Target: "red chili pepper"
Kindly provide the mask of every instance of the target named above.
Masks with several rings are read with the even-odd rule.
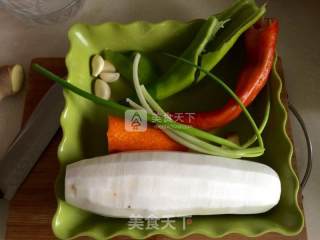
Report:
[[[244,37],[246,53],[246,62],[240,73],[236,87],[236,93],[246,107],[255,99],[255,98],[266,84],[273,64],[279,27],[278,21],[274,19],[262,19],[252,27],[246,31]],[[185,123],[203,129],[211,129],[221,127],[229,123],[240,115],[242,111],[240,107],[234,99],[230,99],[222,108],[213,111],[196,113],[189,123]]]

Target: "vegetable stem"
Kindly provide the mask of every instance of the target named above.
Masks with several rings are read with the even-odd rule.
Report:
[[[270,101],[270,92],[269,85],[267,85],[267,99],[266,108],[265,110],[263,119],[259,128],[260,135],[263,132],[266,126],[269,119],[270,109],[271,104]],[[242,145],[242,148],[246,148],[251,146],[257,139],[257,136],[255,135],[248,140],[247,141],[247,142]]]
[[[110,113],[114,114],[114,115],[123,117],[126,111],[131,109],[127,107],[117,103],[117,102],[110,100],[106,100],[96,96],[73,85],[56,75],[38,64],[33,64],[32,67],[33,69],[41,74],[46,77],[56,82],[64,88],[69,90],[99,105],[101,105],[106,107]]]
[[[239,150],[231,149],[226,149],[213,145],[201,140],[189,133],[181,132],[184,128],[178,128],[168,132],[172,132],[171,136],[175,136],[174,140],[178,140],[179,143],[184,145],[195,151],[199,151],[199,148],[202,149],[200,152],[213,155],[218,155],[228,157],[238,158],[246,156],[246,157],[259,156],[263,153],[263,149],[259,147],[255,148],[237,149]],[[174,122],[164,111],[156,102],[147,91],[143,85],[142,87],[142,91],[147,101],[151,106],[154,110],[162,114],[165,114],[165,117],[170,121]],[[237,145],[226,139],[221,138],[212,134],[210,134],[212,138],[216,138],[216,141],[212,141],[214,142],[223,145],[221,146]],[[188,128],[191,129],[193,128]]]
[[[171,138],[177,142],[191,149],[199,152],[213,155],[217,155],[226,157],[239,158],[246,156],[247,157],[254,157],[259,156],[263,153],[264,149],[260,147],[256,148],[236,150],[220,147],[213,145],[199,139],[193,135],[182,132],[181,133],[181,129],[163,128],[159,128]],[[142,106],[148,112],[155,116],[156,116],[156,112],[161,114],[161,117],[166,119],[170,123],[174,122],[165,112],[151,96],[143,85],[140,85],[139,81],[138,70],[140,55],[141,54],[137,53],[134,60],[133,69],[133,74],[134,84],[137,94]],[[228,144],[232,144],[238,146],[232,142],[213,135],[212,136],[217,138],[215,142],[223,140]],[[142,107],[132,101],[130,101],[131,105],[135,107],[140,109]],[[225,146],[223,143],[220,145]]]

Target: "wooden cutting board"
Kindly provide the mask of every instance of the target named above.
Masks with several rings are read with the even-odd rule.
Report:
[[[56,239],[53,234],[51,228],[51,221],[56,208],[56,199],[54,193],[54,184],[58,171],[57,148],[62,136],[60,129],[48,146],[31,172],[20,188],[13,200],[11,201],[7,226],[6,240],[49,240]],[[30,69],[28,89],[26,100],[23,121],[24,125],[39,101],[50,87],[52,82]],[[37,63],[47,68],[60,76],[65,76],[67,72],[65,66],[63,58],[39,58],[32,60],[32,63]],[[258,240],[307,240],[306,228],[298,236],[290,237],[285,237],[278,234],[267,234],[263,236],[254,238]],[[218,239],[222,240],[246,240],[251,239],[238,235],[231,235]],[[209,238],[196,235],[185,238],[189,240],[204,240]],[[149,239],[156,240],[163,240],[168,238],[161,236],[156,236]],[[286,104],[287,100],[286,91],[284,89],[283,98]],[[129,239],[126,237],[118,238],[119,240]],[[302,205],[302,197],[300,193],[300,202]],[[290,134],[290,128],[288,124],[288,130]],[[80,238],[84,240],[89,238]]]

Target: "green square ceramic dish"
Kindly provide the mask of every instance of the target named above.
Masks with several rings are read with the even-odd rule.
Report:
[[[64,180],[65,168],[67,164],[86,158],[100,155],[107,154],[107,143],[105,138],[107,114],[106,110],[68,91],[64,92],[66,103],[61,119],[61,123],[63,130],[63,138],[60,145],[58,154],[60,162],[60,173],[57,180],[56,191],[58,203],[58,207],[52,224],[55,235],[61,239],[74,238],[78,236],[90,236],[95,239],[106,239],[121,235],[129,236],[136,239],[142,239],[157,234],[162,234],[174,238],[181,238],[193,234],[200,234],[210,237],[220,237],[232,233],[237,233],[253,237],[269,232],[274,232],[286,235],[295,235],[303,228],[303,217],[297,202],[297,196],[299,184],[291,163],[293,148],[285,130],[287,119],[287,114],[280,97],[282,82],[274,70],[270,80],[271,94],[271,113],[269,123],[263,135],[266,147],[266,153],[258,160],[274,168],[280,176],[283,190],[280,202],[276,207],[267,213],[255,215],[194,216],[190,225],[183,231],[182,226],[182,219],[176,219],[176,229],[142,230],[137,229],[128,230],[128,219],[107,218],[92,214],[74,207],[66,203],[64,199]],[[89,62],[91,56],[100,52],[107,48],[116,51],[140,51],[145,52],[180,51],[186,47],[201,24],[202,20],[185,23],[174,21],[167,21],[155,24],[144,22],[136,22],[126,25],[111,23],[93,26],[81,24],[74,25],[69,31],[70,49],[66,59],[68,71],[68,81],[72,84],[91,92],[91,80]],[[200,87],[207,89],[206,80]],[[241,119],[234,124],[235,127],[242,123]]]

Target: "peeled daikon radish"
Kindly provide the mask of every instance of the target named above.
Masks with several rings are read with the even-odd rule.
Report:
[[[266,212],[276,205],[280,199],[281,189],[280,181],[276,172],[264,164],[248,161],[231,159],[194,153],[156,151],[126,152],[113,154],[80,161],[67,166],[65,182],[65,198],[68,203],[85,210],[105,216],[128,218],[134,216],[140,216],[146,218],[151,216],[159,218],[196,215],[235,214],[254,214]]]

